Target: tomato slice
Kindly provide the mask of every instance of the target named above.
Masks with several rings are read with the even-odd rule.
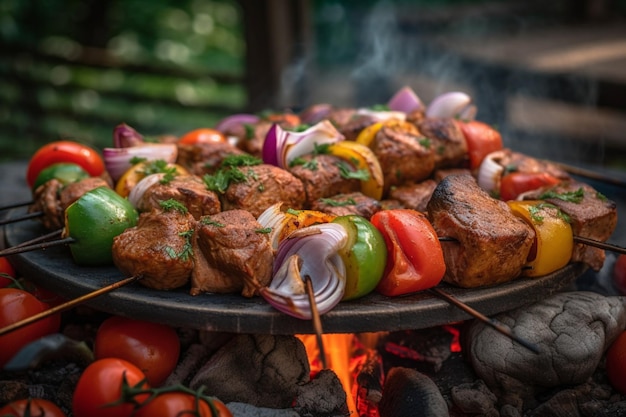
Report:
[[[215,129],[207,128],[200,128],[188,132],[179,138],[178,143],[180,144],[191,145],[201,143],[217,143],[226,142],[226,139],[223,133]]]
[[[388,254],[384,276],[375,289],[380,293],[387,296],[394,296],[416,292],[436,286],[442,279],[446,270],[443,253],[437,234],[425,215],[417,211],[408,209],[392,209],[377,212],[371,219],[372,224],[381,232],[386,242]]]
[[[520,194],[546,186],[555,185],[560,182],[558,178],[546,173],[534,173],[514,172],[504,176],[501,180],[500,191],[500,199],[506,201],[515,200]]]
[[[38,149],[30,160],[27,168],[26,179],[30,188],[32,188],[39,173],[45,168],[55,163],[73,163],[80,166],[92,176],[101,176],[105,171],[104,161],[98,152],[89,146],[73,141],[55,141],[47,144]]]
[[[479,168],[484,158],[490,153],[499,150],[503,148],[503,144],[501,136],[499,132],[484,122],[473,120],[471,121],[458,121],[467,143],[469,162],[469,168],[472,170]]]

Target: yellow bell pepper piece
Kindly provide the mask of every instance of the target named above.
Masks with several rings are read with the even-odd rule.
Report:
[[[366,146],[370,146],[375,136],[382,127],[384,123],[380,122],[377,122],[363,129],[359,134],[355,140],[355,142]]]
[[[149,166],[155,162],[153,161],[143,161],[134,165],[125,172],[119,179],[116,184],[115,189],[116,192],[123,197],[127,197],[134,186],[142,179],[146,176],[146,171]],[[174,168],[176,175],[189,175],[189,172],[183,167],[177,164],[166,164],[167,169]]]
[[[369,179],[361,181],[361,192],[365,195],[378,200],[382,198],[383,193],[384,179],[381,167],[379,162],[372,150],[365,145],[351,141],[345,140],[331,144],[328,148],[328,153],[346,160],[355,165],[357,169],[365,170],[369,172]]]
[[[574,245],[572,228],[567,220],[567,216],[560,211],[556,206],[539,200],[530,200],[526,201],[511,201],[507,202],[514,215],[522,219],[535,230],[535,240],[528,257],[528,268],[523,271],[522,275],[533,277],[545,276],[567,265],[571,258]]]

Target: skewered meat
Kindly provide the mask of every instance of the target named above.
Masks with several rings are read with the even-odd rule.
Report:
[[[289,207],[296,209],[301,209],[305,200],[305,194],[302,182],[289,172],[272,165],[263,164],[254,166],[234,167],[229,169],[240,171],[245,178],[243,181],[231,182],[227,189],[220,197],[223,210],[243,209],[249,211],[256,219],[265,209],[278,202],[283,202]]]
[[[152,208],[160,208],[161,201],[172,199],[176,200],[186,207],[191,215],[196,219],[198,219],[203,216],[217,213],[221,211],[221,204],[217,193],[210,191],[199,177],[194,175],[186,175],[182,176],[177,176],[165,184],[158,182],[146,190],[138,202],[136,208],[140,211],[148,211]]]
[[[415,126],[409,123],[400,123],[391,125],[385,125],[379,130],[370,146],[379,160],[384,175],[385,193],[394,185],[400,185],[407,182],[418,182],[430,177],[435,166],[434,150],[430,143],[419,131]]]
[[[224,132],[227,136],[236,138],[236,146],[245,152],[257,157],[261,157],[264,140],[267,134],[273,124],[277,124],[281,127],[287,130],[292,130],[301,124],[300,117],[292,113],[287,112],[285,113],[276,113],[268,115],[260,120],[256,123],[247,125],[242,125],[235,127],[231,130]]]
[[[427,179],[418,183],[401,185],[392,187],[389,193],[389,198],[399,201],[403,207],[408,208],[422,212],[426,212],[426,208],[433,192],[438,183],[431,179]]]
[[[375,122],[375,120],[372,116],[364,114],[360,114],[354,113],[350,118],[350,119],[341,124],[337,124],[338,131],[343,134],[346,140],[355,140],[361,131]]]
[[[356,179],[347,178],[342,173],[342,166],[354,169],[348,162],[334,155],[322,154],[318,155],[306,155],[301,158],[302,164],[296,165],[290,168],[290,172],[303,183],[305,195],[303,206],[308,207],[312,206],[317,199],[332,197],[339,194],[346,194],[358,191],[361,187],[360,180]]]
[[[178,145],[178,152],[177,163],[185,168],[191,173],[200,176],[214,173],[220,167],[222,160],[228,156],[244,154],[245,152],[233,145],[227,142],[212,142],[210,143],[199,143],[191,145]]]
[[[196,221],[190,213],[175,209],[161,210],[156,208],[140,215],[136,226],[128,229],[114,238],[112,250],[114,264],[126,275],[142,275],[141,283],[147,287],[163,290],[170,290],[181,287],[188,283],[194,264],[192,242]]]
[[[569,217],[574,235],[604,242],[611,236],[617,224],[617,207],[615,202],[607,199],[599,193],[590,185],[572,180],[563,182],[555,186],[542,188],[531,192],[524,193],[520,198],[525,200],[534,199],[540,199],[556,206]],[[605,258],[605,251],[599,248],[579,243],[575,243],[571,262],[584,262],[597,272],[602,268]]]
[[[252,297],[260,286],[267,286],[271,280],[274,255],[267,234],[262,232],[262,227],[248,211],[242,210],[230,210],[211,216],[203,217],[198,223],[196,246],[200,249],[196,253],[198,260],[193,271],[191,281],[192,285],[191,294],[196,295],[204,292],[227,293],[241,291],[243,296]]]
[[[43,212],[41,219],[43,226],[50,230],[54,230],[63,228],[65,224],[65,209],[88,191],[103,186],[110,187],[109,183],[104,179],[100,177],[90,177],[64,186],[61,182],[55,179],[50,180],[40,186],[34,191],[33,198],[33,204],[29,207],[28,212]]]
[[[466,165],[468,157],[468,149],[464,134],[454,119],[448,118],[426,118],[417,124],[419,131],[432,142],[431,145],[434,150],[435,168],[443,168],[458,167]]]
[[[555,164],[548,161],[544,161],[509,149],[504,149],[497,151],[496,161],[505,168],[505,173],[517,171],[527,173],[547,173],[561,180],[566,180],[571,179],[568,173],[560,168]]]
[[[312,210],[316,210],[336,216],[355,214],[370,219],[374,214],[382,209],[380,202],[359,192],[353,192],[355,193],[341,194],[328,198],[317,199],[310,207]]]
[[[508,281],[520,275],[534,240],[534,232],[532,228],[512,214],[506,203],[492,198],[478,186],[475,179],[469,175],[450,175],[443,179],[437,186],[427,206],[429,218],[438,235],[455,238],[458,242],[446,242],[442,243],[446,267],[445,281],[466,288],[491,285]]]

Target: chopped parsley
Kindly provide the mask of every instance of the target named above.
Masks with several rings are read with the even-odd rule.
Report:
[[[577,190],[573,191],[558,193],[554,191],[548,191],[540,195],[539,198],[543,200],[552,198],[555,199],[559,199],[563,201],[570,202],[578,204],[583,200],[584,196],[584,191],[582,187]]]
[[[543,209],[550,208],[557,210],[557,216],[566,222],[571,224],[571,219],[568,215],[564,213],[556,206],[552,204],[548,203],[540,203],[533,206],[529,206],[528,208],[530,216],[533,222],[540,224],[543,223],[544,217],[539,214]]]
[[[286,210],[286,214],[287,213],[294,216],[297,216],[301,213],[299,212],[301,211],[297,210],[291,208],[289,208]]]
[[[200,222],[205,225],[213,226],[218,227],[225,227],[225,224],[215,221],[208,216],[205,216],[201,218]]]
[[[255,128],[253,125],[249,124],[243,124],[243,126],[245,130],[245,139],[248,140],[252,140],[255,136]]]
[[[356,201],[354,199],[350,198],[347,199],[343,201],[340,201],[329,198],[320,198],[319,201],[330,206],[337,207],[347,206],[350,205],[356,205]]]
[[[164,249],[170,258],[175,259],[179,259],[183,261],[187,261],[193,254],[193,248],[191,242],[191,237],[195,231],[191,230],[178,233],[178,235],[185,238],[185,242],[179,254],[175,249],[170,246],[166,246]]]
[[[373,111],[390,111],[390,107],[386,104],[374,104],[376,105],[373,105],[369,108]]]
[[[178,201],[174,199],[171,198],[167,200],[163,200],[159,202],[160,207],[165,211],[169,211],[174,210],[178,211],[183,214],[185,214],[188,212],[188,208]]]
[[[162,184],[167,184],[174,179],[174,177],[178,174],[175,166],[168,163],[164,160],[160,159],[151,161],[147,161],[144,159],[140,162],[145,162],[145,166],[139,171],[146,176],[153,174],[159,173],[163,173],[164,175],[160,182]],[[141,157],[136,159],[142,159]]]
[[[232,154],[225,157],[222,161],[220,167],[233,167],[250,166],[254,166],[262,164],[262,160],[258,158],[251,155],[245,154]]]
[[[267,228],[255,229],[255,231],[256,233],[267,234],[271,233],[272,229],[271,227],[265,227]]]
[[[316,171],[318,168],[318,161],[314,158],[311,159],[307,161],[306,159],[300,157],[296,157],[298,158],[293,159],[290,164],[290,167],[298,166],[299,165],[306,169],[313,171]]]
[[[294,127],[288,130],[295,132],[302,132],[310,128],[311,126],[308,124],[301,124],[299,125]]]
[[[352,170],[348,163],[344,162],[345,161],[341,161],[336,164],[340,171],[341,176],[346,179],[357,179],[362,181],[366,181],[370,179],[370,173],[364,169]]]
[[[313,145],[314,149],[313,150],[313,154],[314,156],[318,155],[327,154],[329,153],[329,147],[332,145],[328,143],[319,144],[315,143]]]
[[[247,175],[239,169],[235,167],[229,168],[221,168],[212,175],[206,173],[202,178],[208,190],[220,193],[221,194],[225,193],[230,184],[234,182],[240,183],[243,182],[247,182]]]
[[[418,143],[422,146],[427,149],[429,149],[431,145],[431,140],[428,138],[424,137],[420,137],[419,139],[418,137]]]
[[[597,191],[596,194],[596,198],[602,201],[608,201],[608,198],[600,192]]]

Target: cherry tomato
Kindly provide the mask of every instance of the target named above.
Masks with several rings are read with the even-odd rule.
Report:
[[[122,389],[124,382],[130,387],[149,388],[146,382],[144,373],[134,365],[127,361],[116,358],[98,359],[92,363],[83,371],[75,388],[72,401],[73,417],[129,417],[133,414],[135,406],[131,400],[112,406],[111,404],[122,399]],[[135,396],[132,400],[138,404],[144,402],[148,396],[148,393]]]
[[[613,268],[613,281],[616,288],[622,295],[626,295],[626,255],[620,254],[617,258]]]
[[[30,188],[32,188],[38,175],[42,170],[51,165],[60,162],[77,164],[85,170],[90,176],[99,176],[105,172],[104,162],[100,154],[91,147],[72,141],[57,141],[46,144],[37,150],[30,160],[27,168],[26,179]]]
[[[13,401],[1,408],[0,409],[0,416],[7,417],[66,417],[66,414],[55,404],[48,400],[37,398],[31,398],[27,399],[22,399]]]
[[[13,281],[16,277],[16,271],[12,265],[6,257],[0,257],[0,288],[5,287],[13,283]]]
[[[104,321],[98,329],[95,340],[94,352],[96,359],[114,357],[126,360],[141,369],[146,376],[151,386],[158,386],[162,384],[174,369],[178,361],[180,352],[180,340],[178,334],[172,327],[162,324],[132,319],[119,316],[111,316]]]
[[[626,332],[622,332],[606,351],[606,370],[609,380],[614,388],[622,394],[626,394]]]
[[[140,417],[232,417],[232,413],[228,409],[222,402],[216,399],[210,400],[217,414],[214,414],[209,404],[203,399],[196,400],[196,396],[188,393],[178,392],[168,392],[158,395],[153,399],[144,403],[133,416]]]
[[[474,121],[458,121],[467,143],[469,162],[469,168],[473,170],[479,168],[485,156],[492,152],[503,148],[502,138],[499,132],[483,122],[472,120]]]
[[[184,144],[189,145],[201,143],[215,143],[226,142],[226,139],[223,133],[215,129],[207,128],[200,128],[191,131],[183,135],[178,141],[179,144]]]
[[[380,293],[387,296],[395,296],[419,291],[436,286],[442,279],[446,269],[442,249],[435,231],[425,215],[417,211],[408,209],[392,209],[379,211],[371,217],[371,222],[382,234],[385,240],[388,253],[384,276],[375,289]]]
[[[60,327],[60,315],[55,315],[50,317],[42,319],[19,329],[14,330],[0,337],[0,367],[2,367],[23,347],[27,344],[47,335],[58,332]],[[13,288],[0,288],[0,328],[10,325],[39,313],[47,309],[47,305],[39,300],[29,292],[19,289]]]
[[[546,186],[555,185],[561,181],[557,178],[547,173],[534,173],[514,172],[504,176],[501,180],[500,191],[500,200],[507,201],[515,200],[520,194]]]
[[[67,300],[56,293],[43,287],[28,279],[21,279],[20,283],[23,289],[34,295],[38,299],[44,303],[50,308],[54,307],[63,303],[67,301]]]

